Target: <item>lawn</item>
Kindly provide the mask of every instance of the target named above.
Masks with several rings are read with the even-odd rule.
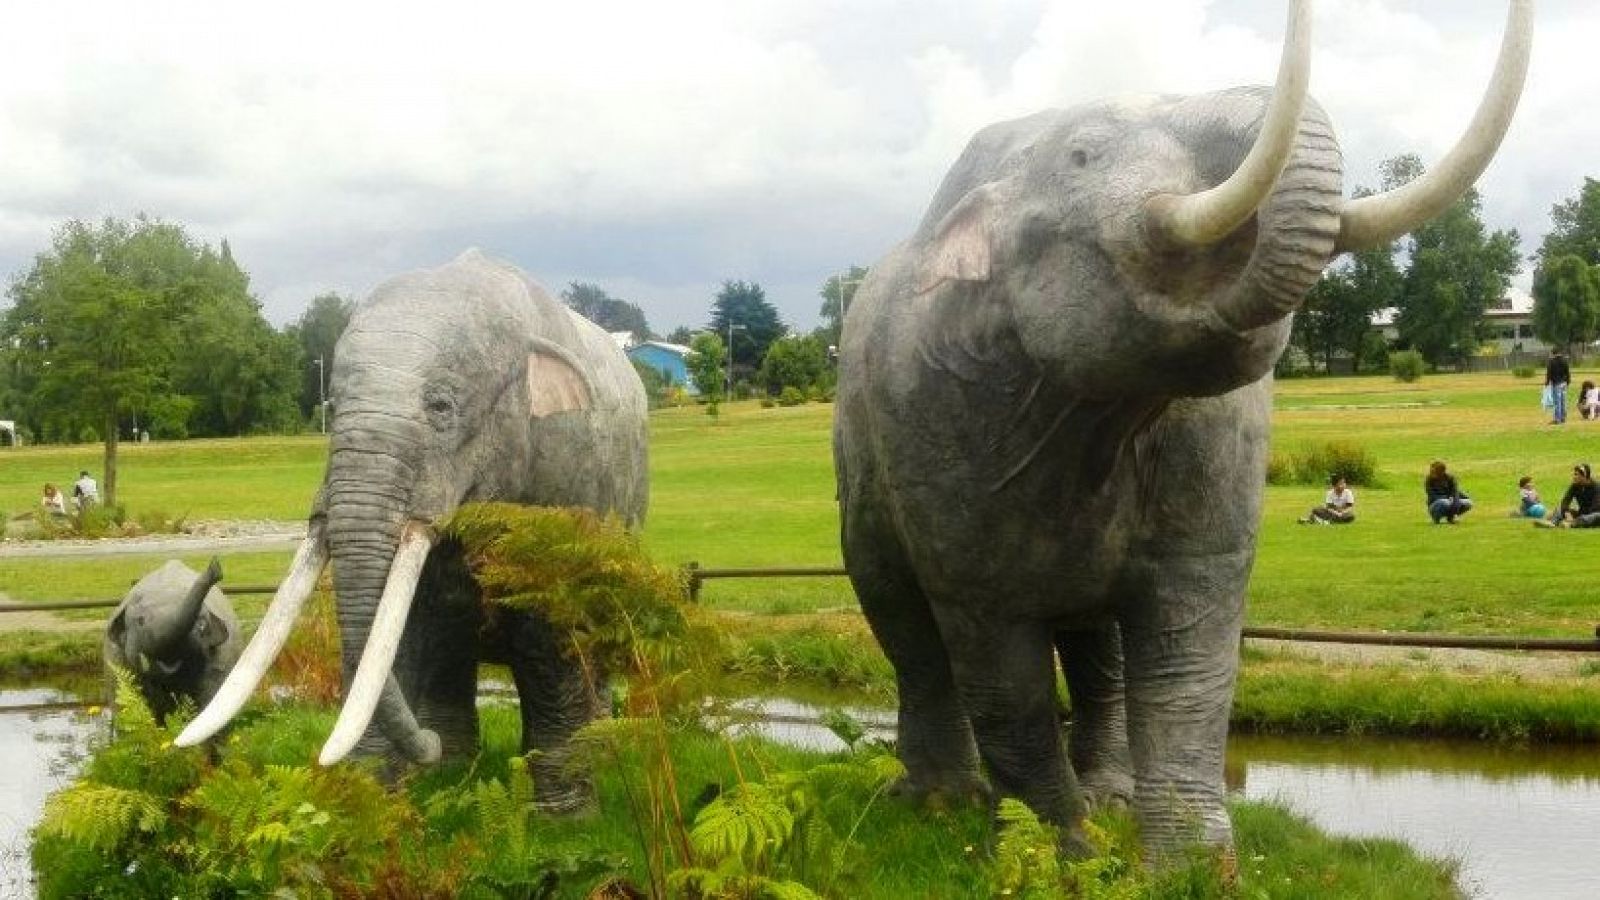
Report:
[[[1587,559],[1600,549],[1600,533],[1542,531],[1509,517],[1519,474],[1535,475],[1548,502],[1558,498],[1573,462],[1595,458],[1600,425],[1575,420],[1560,429],[1543,424],[1538,381],[1495,373],[1427,377],[1412,385],[1381,377],[1289,380],[1277,387],[1274,450],[1288,452],[1306,444],[1336,439],[1358,443],[1378,459],[1383,488],[1357,488],[1359,522],[1347,528],[1300,527],[1293,523],[1321,498],[1321,486],[1269,487],[1250,599],[1250,622],[1262,625],[1520,634],[1588,635],[1599,621]],[[833,565],[839,560],[829,438],[832,408],[826,405],[763,409],[754,403],[734,403],[715,424],[697,407],[652,413],[652,499],[645,544],[663,562],[697,561],[706,566]],[[152,444],[125,448],[121,493],[131,510],[157,509],[202,518],[291,519],[301,517],[323,471],[323,439],[304,437]],[[11,560],[0,562],[0,590],[20,599],[103,596],[139,573],[149,562],[81,563]],[[711,582],[703,599],[717,608],[779,614],[854,605],[847,583],[837,579]],[[0,450],[0,509],[30,509],[45,478],[67,483],[81,466],[99,467],[97,447]],[[1424,513],[1420,483],[1429,460],[1447,460],[1479,507],[1457,527],[1432,526]],[[288,555],[256,554],[236,567],[235,580],[257,580]]]

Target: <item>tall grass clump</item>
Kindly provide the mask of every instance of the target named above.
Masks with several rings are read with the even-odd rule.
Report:
[[[1334,440],[1320,443],[1308,443],[1295,450],[1286,453],[1274,452],[1269,459],[1267,477],[1268,483],[1276,485],[1299,485],[1326,484],[1336,477],[1342,477],[1353,486],[1380,486],[1377,460],[1374,454],[1362,445],[1350,441]]]
[[[1417,382],[1425,372],[1425,361],[1421,353],[1415,350],[1406,350],[1390,353],[1388,359],[1388,366],[1389,370],[1396,380],[1407,383]]]

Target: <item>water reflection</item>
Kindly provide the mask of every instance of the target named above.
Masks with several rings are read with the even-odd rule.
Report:
[[[1249,799],[1279,801],[1313,820],[1323,830],[1340,835],[1394,837],[1426,854],[1460,861],[1462,886],[1475,896],[1500,900],[1594,900],[1600,890],[1600,752],[1593,747],[1544,747],[1482,746],[1454,742],[1238,737],[1230,745],[1228,773],[1231,788]]]
[[[28,852],[28,832],[38,817],[47,796],[72,780],[81,764],[88,741],[102,722],[89,717],[80,705],[77,693],[63,685],[41,685],[0,690],[0,897],[28,900],[34,896]]]

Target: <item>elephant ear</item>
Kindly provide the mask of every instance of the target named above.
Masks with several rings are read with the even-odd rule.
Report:
[[[194,631],[194,637],[201,647],[207,650],[212,650],[226,642],[229,637],[229,631],[227,623],[209,609],[203,609],[197,621]]]
[[[536,419],[562,412],[586,410],[591,408],[595,391],[583,367],[570,351],[552,342],[542,339],[535,339],[526,363],[526,380],[530,401],[529,415]]]
[[[990,182],[971,190],[938,222],[926,251],[924,270],[918,284],[918,293],[925,293],[948,281],[984,282],[989,280],[992,266],[993,224],[1003,190],[1003,183]]]

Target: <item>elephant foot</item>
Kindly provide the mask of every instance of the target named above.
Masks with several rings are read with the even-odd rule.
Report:
[[[1079,783],[1087,809],[1091,812],[1109,810],[1124,811],[1131,808],[1134,791],[1134,783],[1130,774],[1118,771],[1090,771],[1081,778]]]
[[[1064,859],[1071,861],[1079,861],[1089,859],[1098,855],[1098,850],[1089,839],[1080,822],[1060,829],[1057,844],[1058,853]]]
[[[548,817],[566,819],[588,819],[599,813],[598,799],[593,784],[586,782],[567,782],[569,783],[542,789],[536,782],[534,806],[539,813]]]
[[[949,777],[933,781],[915,778],[907,774],[896,782],[887,791],[889,796],[908,801],[921,808],[937,811],[976,806],[992,806],[994,802],[993,792],[987,782],[978,776]]]

